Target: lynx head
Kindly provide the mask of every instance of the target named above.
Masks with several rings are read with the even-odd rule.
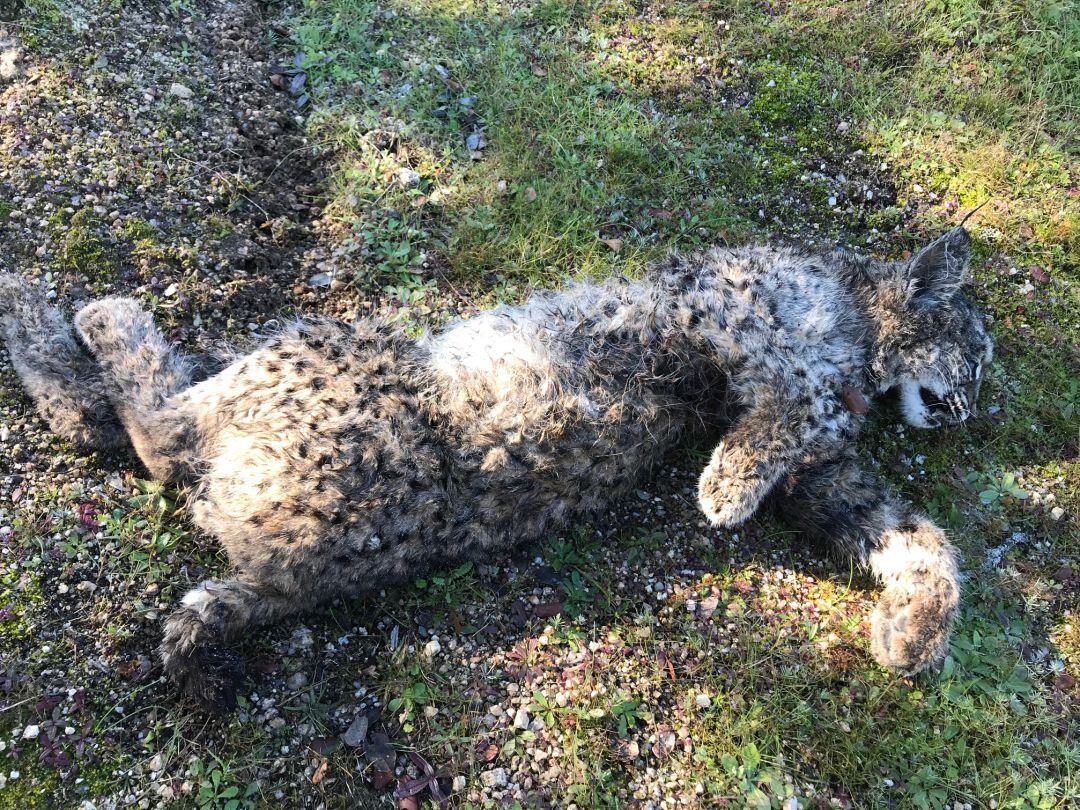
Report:
[[[879,352],[874,364],[880,390],[897,389],[904,419],[914,427],[927,428],[963,422],[973,413],[981,382],[991,360],[993,347],[982,317],[959,290],[966,279],[970,255],[970,237],[961,226],[940,237],[907,262],[893,263],[877,286],[877,308],[880,321]]]

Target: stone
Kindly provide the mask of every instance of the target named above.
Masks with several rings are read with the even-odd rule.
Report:
[[[502,788],[507,786],[509,782],[509,777],[507,771],[503,768],[497,768],[487,771],[480,774],[480,781],[484,787],[493,788]]]
[[[415,188],[421,184],[422,177],[419,173],[412,169],[407,167],[401,167],[395,173],[395,177],[399,185],[406,189],[410,189]]]
[[[183,99],[191,99],[194,95],[194,91],[182,84],[174,82],[171,85],[169,90],[170,94]]]
[[[341,736],[342,741],[347,745],[351,747],[359,747],[365,740],[368,732],[369,722],[366,714],[359,714],[354,719],[347,730]]]
[[[529,714],[525,708],[521,707],[517,711],[514,718],[514,727],[520,730],[526,730],[529,728],[530,720]]]

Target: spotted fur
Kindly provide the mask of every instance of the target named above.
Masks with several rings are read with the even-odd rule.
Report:
[[[78,311],[73,330],[31,289],[9,276],[0,281],[0,327],[23,383],[56,432],[89,444],[114,445],[118,423],[153,476],[186,488],[194,523],[222,543],[236,569],[235,578],[202,582],[167,620],[161,651],[167,672],[190,693],[211,703],[229,703],[240,665],[227,646],[250,628],[326,601],[407,580],[419,571],[465,558],[484,558],[595,513],[645,475],[664,452],[693,435],[717,431],[721,436],[699,481],[700,506],[714,524],[731,527],[746,520],[770,494],[797,525],[832,540],[881,579],[885,588],[873,618],[872,651],[880,662],[901,672],[918,672],[943,657],[959,597],[955,556],[943,532],[859,469],[852,447],[862,419],[850,403],[892,389],[901,391],[904,415],[918,427],[963,420],[971,413],[991,346],[980,318],[958,291],[968,262],[968,237],[957,228],[906,263],[881,262],[841,252],[820,255],[763,246],[670,256],[654,265],[644,279],[578,284],[478,315],[415,341],[377,318],[347,324],[323,318],[298,319],[202,383],[193,381],[193,363],[165,341],[147,313],[130,299],[104,299]]]

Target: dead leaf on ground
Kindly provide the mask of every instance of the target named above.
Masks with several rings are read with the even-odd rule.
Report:
[[[394,782],[394,775],[392,771],[384,770],[375,770],[372,775],[373,787],[377,790],[384,790]]]
[[[324,759],[313,774],[311,780],[313,785],[318,785],[323,780],[328,766],[328,760]]]
[[[1075,678],[1067,673],[1063,673],[1055,679],[1054,685],[1057,690],[1063,692],[1070,691],[1076,684]]]
[[[1029,274],[1037,282],[1045,284],[1051,282],[1051,276],[1046,270],[1038,266],[1031,266],[1029,269]]]
[[[552,602],[550,603],[542,603],[535,605],[533,611],[535,616],[539,618],[552,618],[560,614],[563,609],[563,605],[559,602]]]
[[[616,253],[620,252],[624,244],[623,240],[618,238],[612,238],[608,239],[600,239],[600,241]]]

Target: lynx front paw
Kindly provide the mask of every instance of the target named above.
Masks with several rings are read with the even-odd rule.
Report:
[[[721,456],[722,450],[718,450],[713,459],[700,478],[698,490],[700,507],[708,519],[715,525],[727,528],[740,524],[752,516],[778,480],[780,472],[775,472],[763,477],[758,471],[758,465],[733,465]]]
[[[884,590],[871,617],[871,650],[878,663],[903,675],[911,675],[941,663],[948,651],[948,643],[959,600],[959,592],[955,582],[946,578],[936,578],[912,590],[891,587]]]

